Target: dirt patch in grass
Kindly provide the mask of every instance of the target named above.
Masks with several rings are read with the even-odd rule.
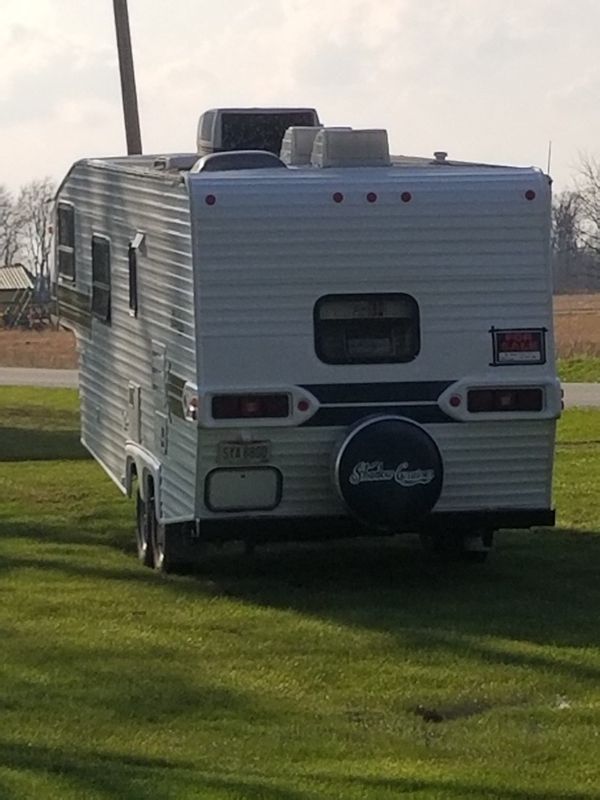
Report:
[[[62,330],[25,331],[19,330],[0,330],[0,366],[9,367],[54,368],[73,369],[77,368],[77,357],[74,334],[70,331]]]

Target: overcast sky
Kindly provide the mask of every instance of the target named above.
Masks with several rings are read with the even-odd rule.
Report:
[[[393,153],[426,154],[443,148],[456,158],[546,167],[548,140],[553,140],[552,172],[558,190],[568,187],[582,152],[600,156],[600,2],[594,0],[376,0],[128,0],[139,95],[143,146],[146,153],[194,150],[196,120],[202,109],[222,105],[315,105],[326,124],[388,128]],[[0,0],[0,138],[0,181],[15,191],[22,182],[46,175],[59,179],[74,160],[85,156],[123,153],[125,148],[111,0]]]

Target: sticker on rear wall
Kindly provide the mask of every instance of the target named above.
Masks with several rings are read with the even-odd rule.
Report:
[[[497,329],[492,327],[490,331],[492,335],[493,347],[493,360],[490,366],[502,366],[533,365],[546,363],[546,347],[545,338],[547,328],[525,328]]]

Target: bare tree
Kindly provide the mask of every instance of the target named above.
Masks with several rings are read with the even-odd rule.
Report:
[[[22,187],[17,203],[17,211],[20,224],[22,250],[26,254],[29,265],[33,272],[43,276],[48,274],[51,243],[51,229],[52,201],[55,191],[54,184],[50,178],[46,178],[34,180]]]
[[[11,194],[4,186],[0,185],[0,265],[9,265],[15,261],[19,248],[19,229],[20,225],[15,202]]]
[[[580,193],[573,191],[564,191],[555,197],[552,210],[552,244],[554,253],[574,255],[579,248],[581,234],[582,214],[582,199]]]
[[[581,226],[580,235],[584,245],[595,253],[600,255],[600,161],[592,156],[583,155],[580,160],[577,183],[581,218]]]
[[[564,191],[554,198],[552,210],[552,250],[555,291],[560,292],[576,291],[583,277],[582,273],[585,261],[584,254],[581,244],[581,229],[582,225],[581,208],[581,198],[578,192],[572,191]]]

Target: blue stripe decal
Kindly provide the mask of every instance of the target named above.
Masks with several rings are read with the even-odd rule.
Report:
[[[410,403],[429,402],[435,402],[444,391],[456,381],[416,381],[414,382],[399,382],[316,384],[300,386],[319,400],[323,404],[381,403],[406,402]]]
[[[435,405],[423,405],[391,406],[387,405],[375,406],[349,406],[339,405],[335,407],[321,408],[308,420],[301,425],[307,427],[331,427],[348,426],[368,417],[378,415],[394,415],[425,424],[436,424],[455,423],[459,421],[451,418]]]

